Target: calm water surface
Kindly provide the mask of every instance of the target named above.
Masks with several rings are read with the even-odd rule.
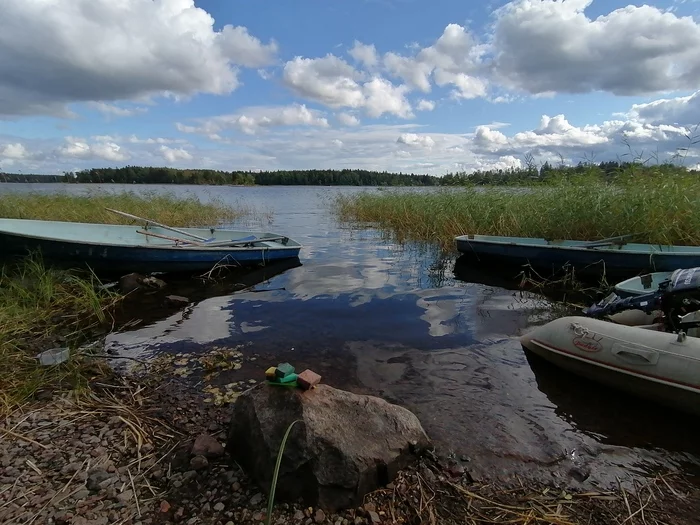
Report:
[[[316,370],[333,386],[381,396],[414,411],[441,450],[469,460],[465,466],[474,476],[513,475],[549,479],[553,476],[572,484],[607,486],[619,478],[650,475],[659,469],[682,469],[693,474],[700,466],[699,424],[690,418],[575,377],[525,355],[516,338],[548,315],[546,301],[507,290],[504,278],[454,264],[456,255],[439,258],[434,250],[397,246],[372,230],[352,230],[337,225],[327,207],[334,195],[363,190],[343,187],[176,187],[113,185],[102,190],[192,192],[204,200],[214,197],[274,214],[270,223],[263,215],[235,225],[279,231],[302,242],[301,266],[273,268],[250,278],[260,283],[247,291],[206,298],[182,312],[148,322],[134,330],[113,335],[108,344],[127,355],[146,355],[166,351],[202,352],[213,345],[240,345],[264,357],[260,370],[249,370],[250,377],[260,377],[263,368],[284,360]],[[0,191],[97,191],[97,186],[2,184]],[[409,191],[435,191],[427,187]]]

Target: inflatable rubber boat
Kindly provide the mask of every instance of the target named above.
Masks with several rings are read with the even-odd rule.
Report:
[[[700,415],[700,306],[700,273],[690,269],[677,270],[653,292],[622,298],[594,305],[584,311],[584,315],[563,317],[538,327],[521,337],[520,342],[525,349],[564,369],[595,381],[686,412]]]

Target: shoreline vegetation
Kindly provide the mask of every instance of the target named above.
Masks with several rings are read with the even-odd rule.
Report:
[[[529,188],[482,188],[474,186],[419,194],[392,189],[381,193],[363,192],[349,196],[336,196],[333,208],[338,219],[345,224],[376,227],[396,241],[438,242],[445,250],[454,250],[454,236],[468,234],[584,240],[594,240],[633,233],[637,235],[633,242],[700,246],[700,177],[694,172],[670,172],[651,170],[628,170],[612,178],[605,178],[594,172],[573,176],[554,178],[545,183]]]
[[[34,396],[55,387],[81,390],[87,383],[89,378],[103,373],[102,366],[91,358],[91,349],[79,347],[90,342],[114,328],[113,313],[125,296],[106,289],[97,277],[86,269],[54,269],[45,265],[36,253],[23,259],[4,262],[0,268],[0,385],[0,414],[4,415]],[[250,211],[217,202],[203,203],[193,197],[177,198],[169,195],[101,194],[82,196],[59,194],[12,194],[0,195],[0,217],[11,218],[126,224],[135,222],[106,211],[105,206],[138,215],[147,210],[150,219],[175,226],[214,225],[224,221],[229,222],[247,215]],[[68,347],[72,355],[68,362],[58,367],[43,367],[34,356],[39,352],[58,347]]]
[[[279,170],[273,171],[228,171],[204,169],[181,169],[147,166],[129,166],[117,168],[95,168],[55,175],[0,173],[0,182],[13,183],[43,183],[148,184],[233,185],[260,185],[367,186],[526,186],[547,184],[562,178],[575,178],[583,175],[594,176],[609,180],[628,173],[666,175],[700,174],[698,170],[693,170],[668,162],[651,165],[643,162],[610,161],[597,163],[581,162],[574,166],[565,165],[553,166],[547,162],[538,168],[530,160],[526,167],[485,171],[447,173],[441,176],[356,169]]]

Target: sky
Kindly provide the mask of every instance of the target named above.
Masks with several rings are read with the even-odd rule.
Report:
[[[524,166],[527,162],[571,163],[637,159],[652,162],[671,160],[695,168],[700,162],[700,106],[700,0],[661,0],[649,3],[603,0],[210,0],[0,0],[0,172],[57,174],[89,168],[134,165],[227,170],[360,169],[437,175]]]

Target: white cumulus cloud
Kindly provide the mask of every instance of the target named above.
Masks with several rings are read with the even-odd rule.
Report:
[[[166,94],[191,95],[200,92],[219,94],[229,93],[238,86],[237,66],[258,67],[272,63],[277,47],[273,41],[265,45],[248,33],[246,28],[226,25],[219,31],[214,29],[214,18],[203,9],[195,6],[194,0],[2,0],[0,4],[0,62],[3,72],[0,76],[0,115],[21,115],[41,113],[66,114],[65,105],[72,102],[129,100]]]
[[[82,139],[69,136],[65,138],[65,143],[57,148],[55,152],[57,156],[65,158],[71,158],[88,160],[97,159],[118,162],[122,162],[130,159],[129,153],[116,143],[109,140],[98,140],[91,143]]]
[[[162,157],[168,162],[173,163],[183,160],[192,160],[193,156],[186,150],[182,148],[171,148],[164,145],[160,145],[159,151]]]
[[[320,111],[311,109],[302,104],[295,104],[288,106],[266,106],[243,108],[237,113],[199,120],[199,125],[192,126],[180,123],[176,124],[178,130],[189,133],[198,133],[211,136],[218,140],[222,137],[217,135],[223,130],[232,129],[251,135],[258,133],[264,129],[285,126],[305,126],[328,127],[329,123]]]
[[[493,62],[498,81],[510,87],[536,94],[555,92],[581,93],[601,90],[620,95],[652,93],[678,89],[697,89],[700,83],[700,25],[691,17],[681,17],[657,7],[647,5],[623,7],[595,18],[589,18],[586,13],[593,0],[515,0],[497,10],[492,44]]]
[[[284,70],[284,81],[294,92],[303,97],[326,105],[332,108],[363,108],[370,117],[376,118],[388,113],[403,118],[413,117],[410,104],[405,96],[407,90],[406,86],[396,86],[386,79],[379,76],[368,77],[337,56],[330,54],[324,57],[314,59],[298,57],[286,63]]]
[[[360,120],[355,116],[346,112],[341,112],[336,115],[337,120],[344,126],[356,126],[360,125]]]

